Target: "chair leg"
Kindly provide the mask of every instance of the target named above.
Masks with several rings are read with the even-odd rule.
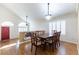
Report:
[[[55,42],[52,47],[52,50],[55,51]]]
[[[35,56],[37,51],[37,46],[35,49]]]
[[[57,42],[57,47],[61,46],[60,45],[60,42]]]
[[[56,43],[56,48],[59,47],[59,42]]]
[[[52,51],[56,50],[55,49],[55,44],[52,44]]]
[[[33,46],[31,44],[31,51],[32,53]]]
[[[59,45],[60,47],[60,43],[59,41]]]
[[[58,42],[56,42],[56,48],[58,48]]]

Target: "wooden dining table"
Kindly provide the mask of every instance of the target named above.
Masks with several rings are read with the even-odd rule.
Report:
[[[45,48],[48,40],[50,40],[48,39],[54,35],[52,34],[46,33],[43,35],[39,35],[39,38],[41,38],[41,41],[44,45]]]
[[[40,38],[45,38],[45,39],[53,36],[53,34],[46,33],[42,35],[39,35]]]

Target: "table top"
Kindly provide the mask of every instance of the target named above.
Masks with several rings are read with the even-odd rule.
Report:
[[[51,34],[46,33],[43,35],[38,36],[42,38],[47,38],[53,36],[53,34]]]

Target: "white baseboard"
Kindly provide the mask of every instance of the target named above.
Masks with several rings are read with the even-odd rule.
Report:
[[[67,40],[60,40],[63,41],[71,43],[78,44],[78,42],[71,41]]]
[[[17,37],[16,38],[12,38],[9,40],[19,39]],[[1,38],[0,40],[1,42]]]

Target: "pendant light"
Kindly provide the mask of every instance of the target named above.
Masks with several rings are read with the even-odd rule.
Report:
[[[28,16],[26,16],[26,23],[27,31],[29,31],[29,24],[27,20]]]
[[[28,24],[27,20],[28,16],[26,16],[26,26],[28,26]]]
[[[50,20],[50,19],[52,15],[50,14],[49,13],[50,9],[49,11],[50,7],[50,3],[47,4],[48,6],[47,5],[48,9],[47,13],[49,14],[46,15],[46,19],[49,20]]]

